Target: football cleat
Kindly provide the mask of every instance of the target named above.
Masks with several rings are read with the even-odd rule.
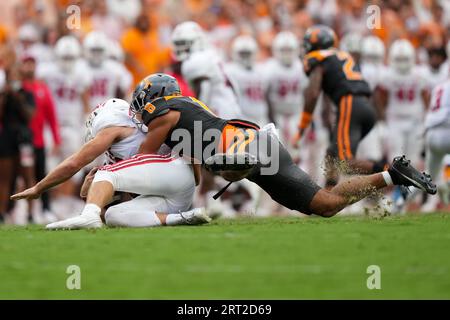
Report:
[[[425,172],[421,173],[411,165],[410,160],[407,160],[405,156],[401,156],[395,157],[393,161],[388,170],[394,184],[397,185],[401,185],[406,187],[413,186],[418,188],[428,193],[433,195],[437,193],[437,189],[436,185],[432,181],[431,176]]]
[[[208,223],[212,220],[207,214],[205,208],[196,208],[186,212],[180,212],[181,217],[183,218],[186,223],[186,224],[193,225],[198,225]]]
[[[101,228],[103,225],[100,216],[94,213],[87,213],[75,217],[60,221],[48,224],[45,229],[51,230],[66,229],[70,230],[77,229],[88,229]]]
[[[255,156],[246,152],[241,153],[217,153],[210,157],[205,160],[205,168],[210,171],[214,172],[221,171],[246,171],[252,169],[259,163]]]

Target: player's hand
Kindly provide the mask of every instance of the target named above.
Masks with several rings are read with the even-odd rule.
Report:
[[[92,169],[91,169],[87,176],[86,176],[80,191],[80,197],[82,198],[86,198],[90,187],[97,171],[99,169],[96,167]]]
[[[23,191],[13,195],[9,198],[12,200],[17,200],[24,199],[31,200],[39,198],[39,197],[41,194],[41,193],[35,185],[34,187],[32,187]]]
[[[302,137],[302,132],[298,131],[297,132],[293,138],[291,142],[292,147],[296,149],[300,148],[299,147],[299,144]]]

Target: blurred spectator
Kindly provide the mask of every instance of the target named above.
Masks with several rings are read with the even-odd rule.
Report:
[[[136,20],[136,22],[134,26],[126,30],[122,38],[122,45],[126,54],[126,63],[133,74],[135,83],[139,82],[141,79],[150,74],[161,70],[168,65],[170,54],[169,56],[170,50],[161,46],[160,43],[157,31],[151,28],[150,20],[146,14],[141,14]]]
[[[28,55],[21,58],[22,62],[20,69],[24,89],[32,93],[34,97],[36,108],[30,126],[33,133],[33,142],[35,162],[35,177],[38,182],[46,176],[46,159],[44,133],[45,124],[49,126],[53,135],[54,145],[54,149],[53,153],[57,153],[59,149],[61,141],[55,107],[50,91],[45,83],[35,78],[36,62],[34,57]],[[41,196],[43,213],[47,221],[54,220],[50,211],[49,193],[46,192]]]
[[[0,222],[3,220],[8,210],[9,196],[13,190],[16,178],[15,174],[21,169],[21,174],[25,181],[26,186],[31,187],[34,182],[34,175],[30,174],[33,166],[33,157],[28,150],[32,142],[32,134],[29,128],[29,123],[33,115],[34,108],[34,104],[32,95],[25,91],[17,77],[17,73],[14,64],[6,64],[4,69],[5,75],[4,80],[0,88],[0,196]],[[2,56],[3,61],[15,62],[13,58]],[[4,55],[14,55],[10,50],[1,52]]]
[[[123,29],[122,20],[114,16],[108,12],[108,8],[105,0],[99,0],[95,2],[92,18],[91,16],[91,22],[93,30],[103,31],[108,37],[115,40],[119,40],[121,36]]]
[[[142,10],[141,0],[107,0],[107,6],[110,13],[114,16],[120,19],[125,21],[126,23],[131,25],[134,24],[137,18],[140,14]]]

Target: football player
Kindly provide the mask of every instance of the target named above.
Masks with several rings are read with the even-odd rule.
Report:
[[[381,39],[375,36],[368,36],[362,39],[361,48],[361,72],[364,78],[368,83],[372,91],[377,87],[376,86],[380,84],[380,77],[386,69],[384,64],[385,54],[385,47]]]
[[[232,62],[225,65],[225,70],[235,84],[236,92],[237,90],[238,101],[242,111],[242,117],[247,120],[254,122],[262,126],[268,123],[268,107],[265,99],[266,91],[266,84],[263,75],[262,66],[257,63],[258,45],[253,37],[247,35],[243,35],[236,38],[232,45]]]
[[[429,172],[433,179],[440,180],[440,173],[443,167],[443,160],[446,155],[450,153],[450,80],[447,81],[433,89],[431,103],[426,116],[425,123],[426,133],[425,137],[426,155],[426,170]],[[423,212],[430,212],[435,211],[438,203],[438,199],[434,197],[429,197],[426,202],[422,207]],[[448,180],[441,184],[441,189],[448,189]],[[446,169],[443,175],[445,177]]]
[[[177,25],[174,30],[171,37],[175,57],[178,61],[182,61],[181,71],[184,78],[189,84],[198,98],[212,108],[212,111],[219,116],[228,119],[232,119],[241,116],[241,112],[232,83],[224,70],[224,65],[217,52],[208,45],[205,33],[197,23],[189,21]]]
[[[303,92],[308,84],[308,78],[304,72],[299,56],[300,46],[296,36],[292,32],[284,31],[277,34],[272,45],[272,52],[273,58],[269,59],[264,67],[266,71],[266,81],[268,86],[267,95],[267,99],[271,116],[275,124],[280,130],[281,140],[293,157],[296,163],[300,161],[300,165],[315,178],[319,177],[320,163],[324,156],[324,145],[326,145],[327,137],[326,131],[322,124],[321,113],[316,113],[313,120],[315,124],[310,129],[306,136],[310,138],[307,144],[298,149],[291,148],[291,143],[297,132],[298,117],[303,107]]]
[[[129,91],[132,79],[123,72],[124,67],[108,58],[108,50],[110,42],[106,35],[98,31],[93,31],[84,38],[83,45],[84,53],[87,63],[87,67],[92,75],[92,82],[89,93],[89,106],[95,106],[112,97],[116,97],[123,98]]]
[[[380,84],[381,78],[386,69],[384,64],[385,50],[383,42],[377,36],[367,36],[362,39],[361,46],[361,73],[369,85],[370,88],[373,92]],[[386,155],[388,149],[384,147],[386,135],[386,126],[382,112],[378,110],[378,120],[373,128],[361,142],[358,148],[357,157],[370,159],[376,161],[381,161]],[[379,104],[376,100],[378,96],[374,95],[371,97],[373,105],[378,106]]]
[[[423,132],[423,122],[425,113],[425,109],[429,102],[429,93],[427,80],[422,69],[415,65],[415,51],[411,43],[407,39],[395,40],[389,51],[389,66],[386,72],[382,76],[376,95],[380,94],[382,106],[385,110],[385,117],[387,124],[387,131],[390,138],[388,142],[389,156],[401,153],[408,155],[414,165],[418,165],[423,147],[421,136]]]
[[[168,154],[163,155],[164,149],[159,150],[159,154],[136,155],[145,135],[137,126],[129,114],[129,103],[121,99],[113,98],[97,106],[90,115],[86,123],[88,128],[87,141],[81,149],[66,159],[33,187],[10,197],[14,200],[23,199],[36,199],[45,191],[67,180],[100,155],[105,152],[110,164],[94,170],[88,175],[82,190],[82,197],[87,196],[86,204],[81,215],[47,225],[47,229],[100,228],[103,224],[100,216],[103,208],[112,201],[115,191],[135,193],[140,195],[133,199],[110,207],[105,212],[105,221],[108,226],[149,227],[165,225],[198,224],[210,221],[203,209],[189,210],[195,186],[195,178],[192,168],[181,159],[172,157]]]
[[[81,59],[81,47],[77,39],[72,36],[64,36],[57,41],[55,49],[56,62],[37,65],[37,77],[43,79],[47,84],[51,91],[55,103],[58,120],[60,126],[61,144],[59,152],[51,154],[49,158],[50,167],[54,167],[63,160],[78,150],[83,143],[83,135],[80,130],[84,123],[85,117],[89,112],[88,100],[89,94],[88,90],[91,84],[91,77],[89,71],[84,68]],[[58,187],[59,194],[58,199],[65,202],[76,203],[74,198],[77,180],[81,180],[81,174],[78,174],[64,184]]]
[[[389,169],[380,173],[352,178],[335,186],[330,190],[322,189],[303,171],[294,164],[291,157],[269,125],[260,130],[259,126],[244,120],[225,120],[214,115],[204,103],[192,97],[182,97],[174,78],[164,74],[155,74],[144,79],[131,104],[131,111],[136,114],[136,119],[149,129],[141,148],[142,153],[156,153],[163,144],[169,145],[175,154],[180,153],[193,159],[197,164],[204,164],[207,169],[219,174],[231,182],[245,178],[257,184],[269,194],[273,199],[287,208],[309,214],[315,214],[325,217],[331,217],[348,205],[360,200],[375,190],[394,184],[408,186],[413,185],[432,194],[436,194],[436,187],[429,176],[416,170],[404,156],[395,158]]]
[[[309,77],[309,85],[305,91],[305,106],[300,118],[297,143],[311,123],[317,100],[322,90],[328,98],[330,98],[337,107],[336,121],[331,136],[331,142],[327,151],[328,159],[327,165],[330,169],[327,173],[327,187],[331,187],[337,183],[338,176],[336,172],[336,159],[346,162],[346,166],[359,173],[368,174],[382,171],[385,164],[368,160],[354,159],[360,141],[370,132],[376,121],[376,111],[368,100],[371,93],[369,86],[362,76],[359,67],[349,53],[337,49],[337,38],[333,30],[326,26],[318,25],[310,28],[306,31],[303,44],[305,52],[304,63],[305,71]]]

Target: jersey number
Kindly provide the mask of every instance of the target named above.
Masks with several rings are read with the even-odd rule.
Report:
[[[339,60],[344,61],[345,61],[343,67],[343,71],[345,75],[348,80],[362,80],[362,76],[360,72],[358,71],[353,70],[355,63],[353,59],[349,53],[343,51],[339,51],[337,55]]]

